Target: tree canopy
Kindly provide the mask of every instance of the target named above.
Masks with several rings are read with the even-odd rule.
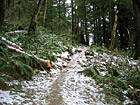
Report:
[[[138,34],[135,29],[137,29],[134,27],[139,27],[139,25],[136,25],[134,22],[138,21],[137,17],[139,12],[138,8],[140,8],[135,4],[140,4],[130,0],[107,0],[109,1],[103,0],[71,0],[71,3],[67,3],[66,0],[29,0],[31,1],[25,0],[1,0],[0,10],[3,11],[5,10],[5,18],[2,16],[4,16],[4,12],[0,12],[0,26],[2,26],[3,17],[5,23],[12,23],[17,26],[22,26],[23,28],[28,30],[29,26],[31,30],[31,22],[32,24],[32,29],[35,31],[33,28],[35,25],[44,27],[52,32],[57,33],[69,33],[75,36],[75,40],[79,40],[82,43],[89,45],[89,39],[93,38],[93,44],[109,47],[113,50],[117,48],[122,50],[134,52],[135,51],[136,55],[135,58],[139,58],[139,50],[135,50],[139,47],[140,47],[138,43],[140,42],[134,39],[138,39],[140,35],[135,35]],[[114,34],[112,33],[115,20],[115,14],[117,17],[116,28]],[[40,8],[36,8],[39,6],[36,6],[40,4]],[[114,35],[115,35],[114,39],[112,39],[113,34]],[[110,44],[114,42],[113,46]],[[36,17],[35,21],[33,17]],[[32,32],[33,35],[36,32]],[[33,25],[33,20],[35,23]]]

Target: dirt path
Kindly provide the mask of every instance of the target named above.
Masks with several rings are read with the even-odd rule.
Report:
[[[97,91],[99,91],[94,88],[93,89],[93,84],[95,84],[95,81],[92,81],[92,79],[83,75],[78,73],[78,71],[80,71],[84,69],[77,63],[80,62],[81,62],[86,59],[85,55],[85,51],[89,48],[88,47],[82,46],[78,52],[72,56],[71,55],[71,59],[60,72],[60,73],[57,78],[51,86],[50,88],[51,88],[47,101],[48,103],[48,105],[87,105],[85,104],[90,105],[88,104],[94,105],[92,104],[96,105],[95,102],[96,100],[94,99],[93,94],[92,92],[96,90]],[[101,102],[100,105],[102,104]],[[96,103],[98,103],[97,101]]]
[[[62,94],[61,94],[64,83],[66,80],[65,80],[70,72],[67,71],[73,71],[73,73],[75,68],[76,70],[79,66],[77,63],[77,61],[85,55],[85,51],[88,49],[85,47],[83,47],[79,52],[81,53],[78,53],[72,56],[70,61],[65,65],[67,67],[62,69],[64,70],[61,70],[59,75],[51,87],[50,94],[48,101],[49,101],[49,105],[64,105]]]
[[[80,64],[84,65],[88,65],[88,67],[93,67],[97,61],[99,65],[99,67],[107,67],[103,66],[110,58],[110,56],[105,53],[102,54],[104,55],[98,55],[100,54],[95,51],[94,52],[94,56],[92,55],[85,54],[85,51],[89,48],[84,46],[79,46],[74,52],[74,53],[71,57],[68,52],[64,52],[64,53],[60,55],[61,54],[55,55],[58,56],[57,62],[53,62],[54,67],[52,68],[50,73],[46,73],[48,72],[44,70],[35,70],[36,74],[32,76],[32,80],[28,81],[21,81],[15,80],[6,83],[10,86],[11,86],[15,87],[8,91],[4,91],[0,90],[0,105],[110,105],[106,102],[105,98],[105,94],[104,94],[100,91],[104,91],[103,88],[102,88],[97,85],[95,80],[90,77],[88,77],[83,74],[79,73],[79,71],[83,71],[85,69],[82,65],[81,67]],[[133,103],[130,99],[126,97],[128,99],[122,104],[126,105],[128,103]],[[116,99],[112,98],[111,99],[113,105],[117,105],[116,101],[118,101]],[[99,72],[104,75],[106,72],[102,71],[104,72]]]
[[[40,72],[33,76],[33,80],[31,81],[23,81],[21,82],[17,81],[13,81],[10,83],[8,83],[12,85],[15,84],[17,85],[17,89],[14,89],[13,91],[9,91],[3,92],[5,91],[0,91],[0,104],[15,105],[65,105],[103,105],[103,104],[100,100],[100,98],[105,96],[99,92],[101,91],[96,88],[95,89],[96,84],[94,80],[90,77],[89,77],[77,72],[84,70],[84,69],[85,68],[80,66],[79,62],[85,64],[86,64],[87,60],[85,55],[85,51],[89,48],[84,46],[80,46],[77,51],[76,53],[71,56],[67,52],[62,55],[61,56],[58,60],[58,62],[54,62],[55,68],[51,69],[51,73],[49,74],[45,71],[37,71]],[[22,86],[20,90],[18,90],[18,86]]]

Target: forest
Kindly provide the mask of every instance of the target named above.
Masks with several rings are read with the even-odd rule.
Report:
[[[25,104],[30,105],[105,105],[136,105],[140,104],[140,0],[0,0],[0,105],[6,104],[7,105],[21,105]]]

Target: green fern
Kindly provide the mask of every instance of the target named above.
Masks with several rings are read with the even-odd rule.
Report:
[[[0,68],[5,62],[5,60],[4,59],[0,57]]]
[[[29,79],[32,75],[33,73],[34,75],[34,71],[29,65],[22,63],[24,62],[18,61],[15,62],[15,63],[20,69],[21,75],[24,75],[29,77]]]
[[[0,57],[0,72],[3,68],[5,63],[5,60],[4,59]]]

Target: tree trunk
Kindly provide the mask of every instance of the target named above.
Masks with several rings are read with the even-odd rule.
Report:
[[[97,16],[96,17],[94,27],[94,41],[97,46],[98,43],[98,27]]]
[[[114,5],[112,4],[110,4],[110,10],[109,14],[110,18],[110,35],[112,35],[113,26],[114,24],[115,18]]]
[[[75,20],[75,34],[78,35],[79,35],[79,19],[78,12],[79,11],[75,10],[75,15],[76,13]],[[77,35],[77,37],[78,37],[78,36]]]
[[[71,16],[72,20],[71,18],[72,21],[71,26],[72,34],[74,34],[74,15],[73,12],[74,12],[73,8],[74,10],[73,5],[73,0],[71,0],[71,8],[72,18]]]
[[[86,37],[85,41],[86,40],[85,44],[89,45],[89,37],[87,31],[87,16],[86,18],[87,14],[86,11],[87,13],[86,6],[86,0],[83,0],[82,3],[82,10],[83,8],[82,15],[83,27],[83,31],[85,32],[83,32],[85,39]]]
[[[19,7],[18,16],[19,22],[21,19],[21,1],[18,1]]]
[[[4,13],[5,9],[3,8],[5,7],[4,4],[5,0],[0,0],[0,30],[1,28],[3,23],[4,17]]]
[[[7,5],[8,5],[7,10],[7,16],[11,15],[10,14],[10,5],[11,1],[10,0],[6,1],[8,2]]]
[[[98,38],[97,36],[98,40],[98,44],[101,46],[102,46],[102,34],[100,30],[101,30],[101,15],[99,13],[98,18]],[[100,10],[100,7],[99,8]]]
[[[110,5],[110,10],[109,14],[110,18],[110,36],[112,33],[113,27],[115,19],[114,6],[115,5]]]
[[[82,1],[84,2],[84,27],[85,25],[84,29],[85,27],[85,32],[84,32],[86,36],[86,44],[89,45],[89,36],[87,32],[87,15],[86,4],[86,0]]]
[[[63,16],[66,17],[66,10],[67,12],[66,7],[66,0],[63,0]]]
[[[112,2],[110,2],[110,7],[109,8],[110,8],[109,17],[110,18],[110,38],[111,38],[111,43],[109,49],[112,50],[114,49],[114,45],[115,45],[115,39],[114,40],[115,36],[114,36],[115,35],[113,31],[113,28],[114,28],[114,23],[115,23],[115,12],[114,12],[114,4],[112,4]],[[114,35],[113,34],[114,34]]]
[[[112,31],[111,36],[111,44],[109,49],[112,50],[114,49],[116,37],[116,33],[117,21],[117,15],[115,15],[115,19]]]
[[[86,44],[84,34],[84,28],[83,30],[84,24],[82,19],[81,18],[79,23],[81,24],[80,29],[80,41],[82,44]]]
[[[94,40],[93,38],[94,42],[95,46],[97,43],[97,16],[95,16],[94,26],[93,30]],[[94,5],[92,5],[93,7],[93,11],[96,11],[96,9]]]
[[[99,27],[99,23],[98,16],[96,18],[96,42],[98,46],[100,40],[99,39],[100,36],[99,31],[100,31]]]
[[[43,22],[43,26],[46,27],[46,17],[47,5],[47,0],[44,0],[44,6],[45,4],[44,11],[44,15]]]
[[[107,42],[106,37],[106,31],[105,18],[105,14],[103,10],[103,42],[106,47],[107,43],[106,45]]]
[[[136,38],[135,45],[135,57],[134,55],[135,59],[138,59],[140,56],[140,0],[132,0],[133,2],[134,13],[135,27],[135,40]]]
[[[37,25],[38,15],[40,11],[41,7],[42,0],[39,0],[36,8],[34,12],[33,17],[32,17],[30,26],[28,31],[28,35],[34,35],[35,33],[36,27]]]
[[[59,0],[59,21],[58,19],[59,23],[58,21],[58,28],[60,34],[61,32],[61,27],[60,29],[61,25],[61,6],[60,2],[62,1]]]

